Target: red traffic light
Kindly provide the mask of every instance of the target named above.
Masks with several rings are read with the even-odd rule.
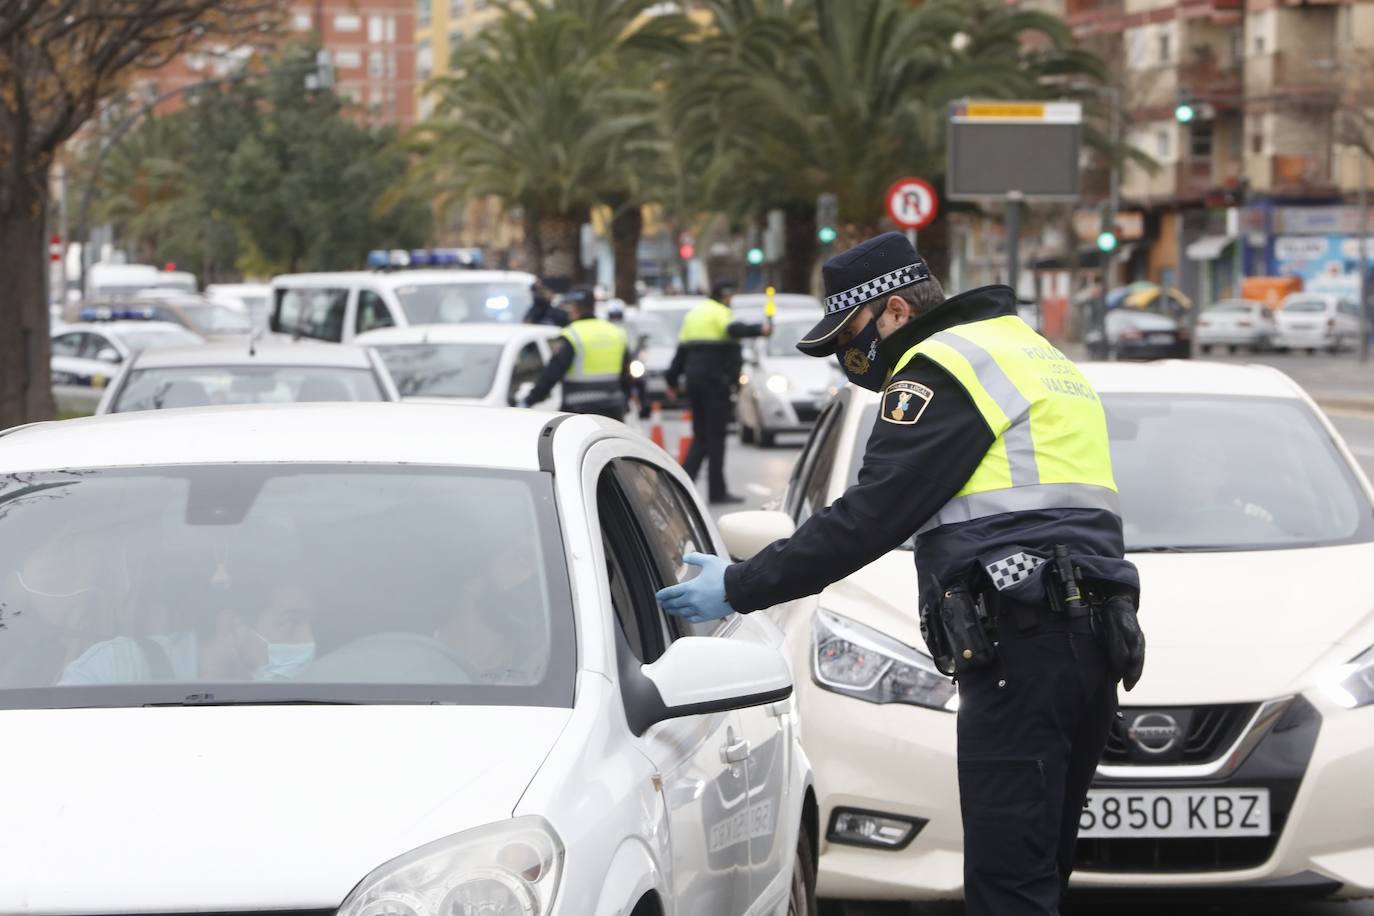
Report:
[[[693,244],[685,243],[679,246],[679,254],[681,259],[686,260],[693,258],[695,252]]]
[[[177,263],[170,261],[166,262],[163,269],[167,272],[171,272],[177,270]]]

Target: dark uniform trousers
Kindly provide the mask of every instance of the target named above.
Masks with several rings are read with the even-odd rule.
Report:
[[[692,415],[692,428],[693,440],[683,464],[684,471],[695,482],[704,459],[709,461],[709,499],[717,499],[726,495],[726,484],[724,472],[724,458],[728,424],[731,411],[731,386],[719,377],[688,375],[686,395]]]
[[[957,729],[959,790],[965,834],[965,899],[968,916],[1057,916],[1059,899],[1072,871],[1079,817],[1117,709],[1116,684],[1107,675],[1105,655],[1087,620],[1043,622],[1024,631],[1002,626],[995,663],[960,676]]]

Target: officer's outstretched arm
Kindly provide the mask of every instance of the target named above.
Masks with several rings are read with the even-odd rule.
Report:
[[[731,607],[743,613],[815,593],[899,546],[964,486],[994,441],[993,434],[961,385],[929,360],[916,359],[889,383],[881,402],[856,484],[830,505],[812,514],[790,538],[776,542],[749,560],[725,570],[725,590]]]
[[[546,364],[525,400],[530,404],[536,404],[546,399],[554,387],[564,376],[572,365],[575,353],[572,344],[565,340],[561,340],[555,343],[550,362]]]

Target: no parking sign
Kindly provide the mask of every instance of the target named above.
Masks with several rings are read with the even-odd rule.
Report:
[[[920,230],[929,225],[938,213],[938,198],[935,190],[929,182],[917,177],[904,177],[893,183],[888,190],[886,197],[887,213],[894,223],[906,229]]]

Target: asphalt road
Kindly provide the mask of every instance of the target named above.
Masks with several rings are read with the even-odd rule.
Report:
[[[1167,909],[1174,916],[1374,916],[1374,900],[1355,903],[1311,903],[1239,901],[1232,903],[1177,900],[1160,901],[1146,898],[1135,902],[1111,901],[1072,901],[1065,911],[1067,916],[1153,916]],[[741,445],[732,435],[727,452],[727,480],[732,491],[746,499],[742,506],[712,507],[714,514],[762,507],[770,500],[780,497],[805,436],[791,436],[781,439],[777,447],[769,449]],[[1367,474],[1374,478],[1374,412],[1332,411],[1332,419]],[[843,916],[957,916],[963,909],[957,906],[907,907],[892,905],[850,906]],[[667,430],[669,448],[675,448],[676,434],[670,419]]]

